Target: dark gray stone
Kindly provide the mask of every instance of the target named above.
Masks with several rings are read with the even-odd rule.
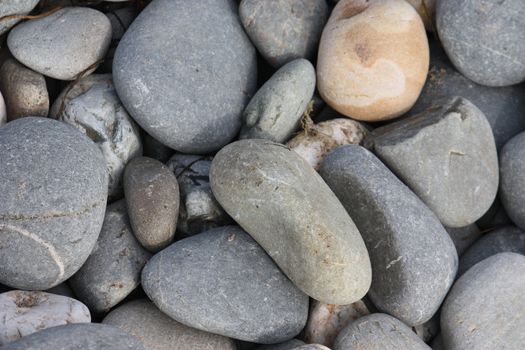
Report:
[[[500,153],[500,198],[506,212],[512,221],[520,228],[525,229],[525,132],[522,132],[510,140],[502,149]]]
[[[71,126],[51,119],[27,117],[13,121],[0,128],[0,224],[0,282],[19,289],[42,290],[50,288],[66,280],[78,270],[86,260],[94,247],[102,225],[106,203],[108,178],[102,154],[94,143]]]
[[[325,0],[312,0],[308,1],[298,0],[270,1],[264,0],[242,0],[239,7],[239,14],[244,28],[264,58],[273,66],[279,67],[297,58],[311,58],[315,55],[324,25],[328,17],[328,7]]]
[[[386,314],[378,313],[364,316],[353,322],[344,329],[341,332],[337,338],[333,350],[359,350],[363,349],[370,350],[429,350],[430,348],[408,327],[404,323],[393,317]]]
[[[525,297],[523,293],[525,289],[525,256],[514,253],[500,253],[484,260],[475,265],[459,278],[452,288],[442,307],[441,316],[442,339],[447,350],[482,349],[525,349],[525,312]]]
[[[291,350],[330,350],[330,349],[323,345],[319,344],[307,344],[297,347],[296,347]]]
[[[431,346],[433,350],[446,350],[446,348],[444,346],[441,334],[440,334],[432,341]]]
[[[419,114],[374,130],[365,142],[392,171],[417,194],[447,227],[464,227],[476,221],[489,209],[496,195],[498,186],[498,158],[493,135],[490,126],[482,112],[468,100],[460,97],[451,97]]]
[[[16,1],[9,0],[3,1],[0,5],[0,18],[3,17],[13,15],[26,15],[36,7],[40,0],[18,0]],[[0,36],[6,32],[17,23],[21,20],[19,19],[11,19],[9,20],[4,20],[0,22]]]
[[[134,337],[123,332],[117,328],[112,326],[90,323],[92,324],[72,324],[55,327],[50,328],[24,337],[3,347],[2,350],[76,350],[80,349],[85,350],[100,350],[104,349],[119,350],[149,350],[138,340]]]
[[[244,32],[237,15],[236,5],[233,0],[209,0],[197,1],[175,0],[154,0],[141,13],[128,29],[121,40],[115,54],[113,72],[117,91],[126,108],[144,130],[167,146],[184,153],[208,153],[218,149],[231,141],[239,131],[242,111],[256,88],[256,59],[255,50]]]
[[[124,175],[124,186],[126,202],[131,225],[134,234],[143,247],[152,252],[157,252],[171,243],[174,237],[179,211],[179,186],[175,177],[168,167],[156,160],[144,157],[138,157],[127,164]]]
[[[252,139],[235,142],[222,149],[214,158],[210,172],[211,187],[216,198],[229,215],[247,231],[266,251],[289,278],[304,292],[315,299],[330,304],[350,304],[362,298],[369,289],[371,281],[371,268],[367,250],[356,226],[337,198],[316,171],[296,153],[285,146],[265,140]]]
[[[449,228],[445,227],[446,230],[453,242],[459,256],[480,237],[481,237],[481,233],[479,229],[476,224],[472,224],[466,227],[454,228]]]
[[[291,350],[306,344],[302,341],[297,339],[292,339],[285,342],[279,344],[263,345],[260,346],[255,348],[255,350]]]
[[[487,231],[499,227],[501,227],[513,224],[511,220],[508,216],[501,202],[501,196],[502,195],[498,194],[495,199],[488,211],[477,221],[476,220],[476,225],[483,231]],[[501,183],[500,188],[501,190]],[[500,177],[501,180],[501,174]]]
[[[348,145],[337,149],[327,156],[320,170],[320,174],[337,196],[355,223],[364,240],[370,256],[372,268],[372,283],[368,295],[378,309],[396,317],[411,326],[419,325],[429,320],[439,308],[453,282],[457,269],[458,259],[454,244],[437,218],[416,195],[388,170],[372,153],[357,145]]]
[[[108,206],[98,241],[87,261],[82,267],[70,280],[70,284],[78,298],[88,306],[95,313],[106,312],[121,301],[139,285],[141,270],[151,255],[139,243],[134,236],[129,222],[124,199]]]
[[[177,321],[198,329],[242,340],[266,344],[281,342],[297,335],[305,325],[308,312],[308,297],[293,285],[253,239],[241,229],[234,225],[210,230],[177,242],[154,256],[146,265],[142,274],[142,284],[147,295],[163,312]]]
[[[235,350],[236,348],[233,340],[222,336],[205,332],[192,328],[186,326],[172,319],[158,309],[153,303],[148,300],[143,299],[129,302],[120,306],[109,313],[102,322],[103,324],[112,325],[137,338],[150,350]]]
[[[174,151],[168,147],[164,145],[151,136],[145,132],[142,133],[143,148],[143,152],[144,156],[159,160],[163,163],[166,163],[173,155]]]

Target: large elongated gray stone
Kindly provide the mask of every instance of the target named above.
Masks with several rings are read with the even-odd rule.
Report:
[[[525,229],[525,131],[514,137],[504,145],[500,153],[500,176],[501,180],[500,187],[500,196],[501,202],[511,220],[520,228]]]
[[[337,198],[315,170],[296,153],[285,146],[268,141],[255,139],[235,142],[222,149],[213,159],[210,175],[211,186],[215,197],[232,218],[244,228],[268,253],[290,279],[304,292],[315,299],[330,304],[349,304],[361,299],[369,289],[371,280],[371,268],[367,250],[356,226]]]
[[[452,284],[457,270],[458,259],[454,244],[437,218],[413,192],[397,178],[371,153],[360,146],[348,145],[333,151],[325,160],[320,171],[321,175],[337,196],[355,222],[366,244],[372,264],[372,283],[368,296],[379,309],[390,314],[412,326],[427,322],[438,309]]]
[[[297,335],[305,325],[308,312],[308,297],[293,285],[258,244],[240,228],[234,225],[210,230],[177,242],[155,255],[146,265],[142,274],[142,284],[146,293],[159,309],[177,321],[198,329],[242,340],[266,344],[285,341]]]
[[[235,137],[240,128],[242,111],[256,88],[256,61],[255,50],[244,32],[237,15],[236,4],[233,0],[209,0],[197,1],[175,0],[154,0],[135,20],[121,39],[114,58],[113,71],[116,88],[126,108],[135,120],[151,135],[168,146],[184,153],[207,153],[219,149]]]

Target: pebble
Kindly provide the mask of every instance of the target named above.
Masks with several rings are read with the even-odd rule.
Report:
[[[80,302],[74,299],[49,293],[29,291],[15,290],[0,294],[0,331],[0,346],[11,342],[28,335],[48,328],[66,324],[77,323],[89,323],[91,320],[91,315],[87,307]]]
[[[14,57],[23,64],[33,70],[49,77],[61,80],[73,80],[82,72],[88,69],[105,56],[111,40],[111,25],[109,20],[102,12],[86,7],[68,7],[59,10],[48,16],[21,23],[11,30],[7,39],[7,44]]]
[[[126,203],[122,200],[108,206],[98,241],[87,261],[82,267],[70,280],[71,285],[76,295],[95,313],[107,312],[125,298],[139,285],[141,270],[151,255],[139,243],[134,237],[126,211]]]
[[[463,227],[471,224],[481,217],[490,207],[496,195],[498,187],[498,159],[493,135],[490,126],[482,112],[468,100],[460,97],[454,97],[436,102],[435,106],[419,114],[374,130],[365,144],[410,187],[447,227]]]
[[[138,157],[127,164],[124,175],[124,186],[126,202],[132,229],[135,236],[144,248],[152,252],[157,252],[164,248],[171,243],[174,237],[179,211],[179,187],[176,178],[171,170],[159,161],[145,157]]]
[[[522,15],[525,11],[525,3],[521,0],[509,0],[496,2],[492,0],[467,0],[459,2],[455,0],[438,0],[436,4],[436,25],[440,40],[448,56],[456,68],[469,79],[479,84],[489,86],[503,86],[512,85],[522,82],[525,78],[525,64],[522,60],[525,55],[525,28]]]
[[[499,155],[500,173],[500,198],[506,212],[515,225],[525,230],[525,138],[525,131],[514,137],[504,145]]]
[[[270,1],[262,0],[242,0],[239,6],[239,13],[241,21],[248,35],[266,61],[275,67],[280,67],[297,58],[311,58],[315,55],[323,27],[329,14],[327,5],[325,0],[311,0],[307,1],[297,0]]]
[[[326,158],[320,171],[322,177],[338,197],[354,221],[366,244],[372,264],[372,283],[368,296],[378,309],[392,315],[411,326],[419,325],[427,321],[435,314],[445,297],[454,280],[458,263],[457,252],[451,239],[435,215],[423,204],[419,198],[370,152],[361,146],[349,145],[337,149]]]
[[[308,311],[308,297],[293,285],[253,239],[240,228],[233,226],[227,226],[210,230],[177,242],[155,255],[146,265],[142,273],[142,284],[145,292],[160,310],[179,322],[201,330],[241,340],[266,344],[277,343],[290,339],[299,333],[306,323]]]
[[[256,88],[256,54],[238,19],[236,5],[233,0],[205,0],[196,2],[180,0],[154,0],[137,18],[128,29],[118,45],[114,60],[113,71],[117,91],[127,110],[146,132],[167,146],[183,153],[205,154],[219,149],[231,141],[240,129],[242,112]]]
[[[367,250],[356,226],[337,198],[316,172],[294,152],[282,145],[268,141],[252,139],[234,142],[222,149],[213,159],[210,175],[211,188],[218,201],[234,220],[248,232],[266,251],[298,288],[316,300],[331,304],[349,304],[361,299],[369,289],[371,280],[371,268]]]
[[[7,108],[7,120],[13,120],[27,116],[32,116],[47,117],[49,112],[49,97],[46,82],[44,76],[25,67],[16,61],[15,59],[9,58],[2,65],[0,69],[0,89],[5,99],[5,103]]]
[[[523,292],[525,288],[525,256],[514,253],[501,253],[492,256],[476,264],[463,275],[453,286],[442,307],[441,316],[441,325],[443,342],[447,350],[480,349],[525,349],[525,314],[521,311],[525,310],[525,298]]]
[[[472,224],[464,227],[454,228],[445,228],[453,242],[456,248],[458,255],[461,256],[467,248],[473,244],[477,240],[482,236],[481,232],[476,224]]]
[[[297,59],[286,64],[281,68],[262,86],[251,100],[243,113],[243,125],[240,132],[240,139],[248,139],[252,138],[265,139],[280,143],[286,142],[297,128],[302,117],[313,95],[315,87],[315,69],[307,59]]]
[[[18,0],[14,1],[3,1],[0,7],[0,18],[7,16],[16,15],[26,15],[30,12],[36,7],[40,0]],[[2,20],[0,23],[0,35],[5,33],[22,19],[13,18],[8,20]]]
[[[137,338],[150,350],[186,350],[190,349],[207,350],[236,350],[234,342],[230,339],[222,336],[201,331],[186,326],[172,319],[160,311],[153,303],[148,300],[143,299],[129,302],[122,305],[110,312],[101,323],[117,327],[127,333],[132,335]]]
[[[358,350],[362,349],[371,350],[432,350],[423,341],[419,339],[415,333],[402,322],[395,318],[387,314],[375,313],[361,318],[347,326],[339,335],[335,341],[334,350]]]
[[[277,344],[267,345],[262,345],[255,348],[255,350],[291,350],[295,349],[300,346],[304,345],[306,344],[302,341],[297,339],[292,339],[285,342]]]
[[[399,116],[408,111],[416,101],[425,82],[429,63],[429,51],[427,38],[424,26],[420,17],[413,7],[403,0],[386,1],[382,0],[342,0],[337,3],[323,32],[320,43],[317,65],[317,86],[322,97],[331,107],[344,115],[358,120],[375,121],[391,119]]]
[[[96,242],[103,220],[107,195],[107,176],[102,155],[91,141],[69,125],[46,118],[27,117],[13,121],[0,128],[0,179],[0,247],[0,282],[18,289],[41,290],[50,288],[66,280],[79,269],[88,257]]]

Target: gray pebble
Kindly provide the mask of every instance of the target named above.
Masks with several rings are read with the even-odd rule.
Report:
[[[171,243],[174,237],[179,210],[179,186],[173,173],[163,163],[150,158],[140,157],[132,160],[126,167],[124,175],[124,186],[126,202],[132,229],[135,236],[144,248],[152,252],[157,252]]]
[[[9,49],[15,58],[28,67],[49,77],[62,80],[74,80],[78,74],[84,71],[104,57],[111,41],[111,25],[109,20],[102,12],[86,7],[68,7],[59,10],[48,16],[28,21],[18,25],[10,32],[7,41]]]
[[[240,139],[255,138],[261,138],[280,143],[286,142],[297,128],[301,118],[313,96],[316,78],[314,68],[308,60],[298,59],[288,63],[278,70],[257,92],[243,112],[243,126],[240,133]]]
[[[121,200],[108,206],[98,241],[87,261],[77,273],[70,279],[70,283],[76,295],[95,313],[106,312],[121,301],[139,285],[141,270],[151,256],[139,243],[134,236],[129,223],[125,202]]]
[[[107,176],[102,155],[94,143],[71,126],[51,119],[27,117],[13,121],[0,128],[0,208],[0,278],[0,282],[19,289],[42,290],[50,288],[66,280],[79,269],[86,260],[95,245],[103,221],[107,195]]]
[[[467,226],[458,228],[445,228],[452,240],[456,248],[457,252],[459,256],[480,237],[481,237],[481,233],[479,229],[476,224],[472,224]]]
[[[525,132],[522,132],[510,140],[502,149],[500,153],[500,195],[501,201],[510,219],[520,228],[525,229]]]
[[[474,349],[478,350],[501,349],[525,349],[525,312],[525,297],[523,293],[525,289],[525,256],[514,253],[502,253],[492,256],[480,262],[467,271],[453,286],[442,307],[441,318],[441,325],[443,342],[447,350],[455,350]]]
[[[293,285],[253,239],[241,229],[234,225],[210,230],[177,242],[154,256],[146,265],[142,274],[142,284],[146,293],[159,309],[177,321],[198,329],[242,340],[266,344],[281,342],[297,335],[305,325],[308,312],[308,297]]]
[[[307,1],[299,0],[268,1],[263,0],[242,0],[239,7],[239,14],[244,28],[264,58],[274,67],[279,67],[297,58],[311,58],[315,55],[323,27],[328,17],[328,7],[325,0],[311,0]]]
[[[184,153],[209,153],[222,147],[235,137],[241,125],[241,114],[256,87],[256,58],[255,51],[238,20],[236,5],[233,0],[207,0],[197,1],[175,0],[154,0],[140,14],[126,32],[119,44],[114,58],[113,71],[117,90],[126,108],[145,131],[169,147]]]
[[[191,349],[202,350],[235,350],[236,348],[234,343],[231,339],[218,335],[205,332],[188,327],[172,319],[162,312],[150,301],[142,299],[129,302],[120,306],[109,313],[102,322],[103,324],[112,325],[137,338],[150,350],[187,350]]]
[[[476,221],[489,209],[496,195],[498,186],[498,159],[493,135],[490,126],[482,112],[468,100],[460,97],[453,97],[436,103],[435,107],[430,108],[419,114],[374,130],[369,139],[364,141],[392,171],[416,193],[447,227],[464,227]]]
[[[366,244],[372,264],[372,283],[368,296],[378,309],[396,317],[411,326],[419,325],[429,320],[439,308],[454,280],[458,263],[456,250],[452,241],[437,218],[420,199],[371,153],[362,147],[355,145],[348,145],[337,149],[328,155],[321,168],[320,174],[337,196],[355,222]]]
[[[13,15],[26,15],[30,12],[36,7],[40,0],[15,0],[17,1],[9,0],[2,0],[0,3],[0,18],[3,17]],[[9,20],[4,20],[0,22],[0,36],[6,32],[17,23],[21,20],[19,19],[11,19]]]
[[[304,345],[306,344],[302,341],[297,339],[292,339],[285,342],[277,344],[266,345],[262,345],[258,347],[255,348],[255,350],[292,350],[300,346]]]

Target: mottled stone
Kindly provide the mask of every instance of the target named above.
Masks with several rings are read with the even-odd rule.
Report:
[[[464,251],[476,241],[482,235],[479,229],[476,224],[472,224],[464,227],[454,228],[449,228],[445,227],[445,228],[452,240],[456,248],[458,255],[462,255]]]
[[[452,288],[442,307],[441,316],[441,333],[446,350],[455,350],[474,349],[478,350],[501,349],[525,349],[525,313],[525,297],[523,293],[525,289],[525,256],[514,253],[500,253],[484,260],[475,265],[459,278]]]
[[[198,329],[242,340],[265,344],[281,342],[297,335],[305,325],[308,312],[308,297],[292,284],[257,243],[240,228],[232,226],[210,230],[177,242],[155,255],[146,265],[142,274],[142,284],[146,293],[159,309],[175,320]]]
[[[236,5],[233,0],[207,0],[197,1],[175,0],[154,0],[140,14],[131,25],[119,43],[114,59],[113,72],[118,93],[128,111],[144,130],[167,146],[181,152],[203,154],[215,151],[231,141],[239,131],[242,112],[256,88],[256,59],[255,50],[244,32],[237,15]]]
[[[0,0],[0,18],[7,16],[16,15],[26,15],[30,12],[36,7],[40,0]],[[12,27],[22,19],[12,18],[14,19],[4,20],[0,22],[0,35],[1,35],[8,31]]]
[[[101,323],[114,326],[129,334],[139,339],[149,350],[187,350],[191,349],[206,350],[235,350],[236,348],[234,343],[231,339],[218,335],[205,332],[192,328],[186,326],[172,319],[162,312],[152,303],[148,300],[143,299],[129,302],[120,306],[109,313]]]
[[[500,198],[506,212],[512,221],[520,228],[525,229],[525,138],[525,131],[514,137],[504,145],[500,153]]]
[[[41,290],[50,288],[66,280],[83,265],[95,245],[102,225],[107,195],[107,174],[102,155],[94,143],[71,126],[50,119],[29,117],[13,121],[0,128],[0,205],[0,282],[19,289]]]
[[[437,218],[422,201],[370,152],[360,146],[350,145],[339,148],[327,156],[320,171],[322,177],[338,197],[355,223],[364,240],[370,256],[372,268],[372,283],[368,296],[378,309],[396,317],[411,326],[419,325],[429,320],[439,308],[454,280],[458,263],[457,252],[451,239]]]
[[[453,97],[436,103],[436,106],[428,109],[424,112],[374,130],[369,139],[364,142],[405,183],[410,187],[447,227],[464,227],[476,221],[489,209],[496,195],[498,186],[498,158],[493,135],[490,126],[482,112],[468,100],[460,97]]]
[[[304,345],[306,344],[302,341],[297,339],[292,339],[285,342],[277,344],[266,345],[262,345],[258,347],[257,347],[253,350],[292,350],[300,346]]]

